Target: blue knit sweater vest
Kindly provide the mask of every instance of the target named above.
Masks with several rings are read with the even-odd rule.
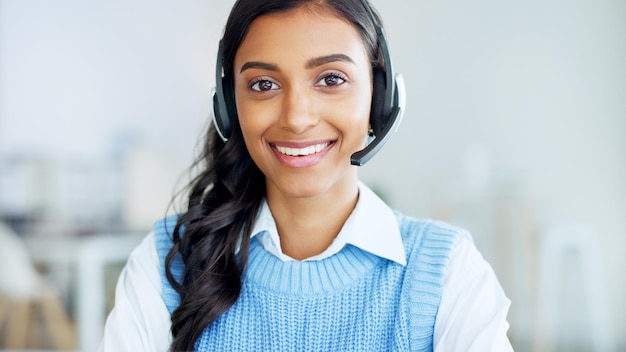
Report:
[[[241,293],[236,303],[207,328],[195,345],[196,351],[432,351],[435,320],[442,293],[443,278],[452,249],[459,237],[469,236],[466,232],[438,222],[416,220],[396,213],[407,257],[406,267],[349,245],[331,257],[317,261],[283,261],[264,250],[254,237],[251,242],[249,261]],[[172,245],[171,235],[177,218],[171,217],[154,224],[163,285],[162,297],[170,313],[180,304],[179,296],[166,279],[164,271],[164,259]],[[179,257],[171,268],[175,277],[181,282],[183,264]]]

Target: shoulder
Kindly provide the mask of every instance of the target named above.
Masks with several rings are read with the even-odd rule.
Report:
[[[173,238],[174,230],[178,222],[179,215],[174,215],[157,220],[153,223],[153,231],[152,231],[154,239],[153,244],[155,245],[157,253],[161,263],[163,264],[166,256],[171,249],[174,243]],[[182,228],[181,231],[182,234]]]
[[[400,304],[401,312],[411,324],[407,328],[411,335],[411,340],[431,343],[438,310],[445,290],[447,273],[451,264],[454,260],[456,249],[459,245],[470,239],[469,233],[465,230],[437,220],[413,218],[396,211],[394,214],[397,220],[405,250],[406,264],[403,268],[403,283]],[[424,340],[423,336],[430,336]]]
[[[160,268],[159,272],[162,285],[162,289],[161,296],[170,314],[180,303],[180,299],[179,295],[169,282],[167,278],[165,260],[173,245],[173,233],[179,217],[178,215],[175,215],[155,221],[153,230],[155,238],[154,242],[156,247]],[[184,264],[179,254],[172,259],[169,269],[174,279],[179,282],[182,282],[184,268]]]
[[[473,242],[472,238],[469,232],[463,228],[457,227],[442,221],[429,219],[420,219],[405,215],[397,211],[393,211],[396,218],[406,250],[407,254],[412,251],[423,249],[424,247],[446,249],[449,253],[462,242]]]
[[[115,304],[107,318],[103,331],[100,350],[107,351],[133,350],[138,351],[165,351],[169,343],[170,316],[161,298],[162,284],[160,273],[160,265],[155,248],[155,234],[152,230],[132,252],[118,279],[115,292]]]
[[[170,250],[173,244],[172,240],[175,227],[178,221],[179,215],[173,215],[158,220],[154,222],[153,226],[154,240],[158,251],[160,256],[162,256]]]
[[[179,216],[178,214],[170,216],[158,220],[153,223],[153,230],[157,239],[163,237],[171,238],[178,220]]]

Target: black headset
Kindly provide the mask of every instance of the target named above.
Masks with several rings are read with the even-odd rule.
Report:
[[[369,144],[363,149],[352,154],[350,161],[352,165],[362,166],[374,156],[397,130],[402,119],[405,105],[404,88],[404,82],[401,75],[395,75],[393,70],[387,43],[382,29],[375,17],[372,10],[366,0],[361,1],[376,30],[378,44],[383,55],[384,68],[373,68],[373,92],[370,117],[371,137]],[[233,83],[224,78],[222,65],[223,45],[220,39],[216,67],[216,85],[213,97],[213,120],[219,135],[223,141],[227,142],[232,132],[234,122],[237,118]]]

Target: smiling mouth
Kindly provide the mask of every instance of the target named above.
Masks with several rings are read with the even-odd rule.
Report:
[[[289,156],[295,156],[293,157],[302,156],[306,156],[318,153],[326,148],[334,142],[327,142],[325,143],[317,144],[302,148],[296,148],[286,147],[275,145],[274,146],[280,153]]]

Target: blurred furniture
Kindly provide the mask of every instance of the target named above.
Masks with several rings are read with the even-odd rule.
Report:
[[[28,238],[26,242],[34,261],[52,268],[56,267],[61,270],[69,266],[75,274],[76,279],[75,290],[73,295],[76,309],[76,322],[79,350],[87,352],[95,351],[101,339],[107,312],[106,304],[105,269],[108,264],[125,262],[131,252],[141,241],[144,235],[127,234],[99,234],[86,237],[46,237],[40,236]]]
[[[44,283],[38,297],[31,299],[0,297],[0,348],[7,349],[19,349],[74,350],[76,345],[75,329],[69,318],[61,299],[52,287]]]
[[[579,286],[582,291],[585,302],[584,306],[588,308],[586,317],[588,337],[595,352],[610,352],[616,350],[616,336],[614,335],[607,295],[607,279],[602,264],[602,257],[595,229],[591,225],[583,223],[557,223],[547,227],[541,235],[539,252],[539,282],[537,323],[536,328],[537,344],[534,351],[553,351],[557,340],[561,335],[563,322],[563,312],[562,294],[564,290],[563,278],[567,272],[573,269],[580,268],[582,282]],[[580,265],[573,268],[567,266],[567,256],[573,256]]]
[[[47,283],[40,276],[34,268],[25,245],[21,239],[6,226],[0,223],[0,349],[48,349],[71,350],[75,348],[75,337],[74,328],[70,320],[65,307],[57,292]]]

